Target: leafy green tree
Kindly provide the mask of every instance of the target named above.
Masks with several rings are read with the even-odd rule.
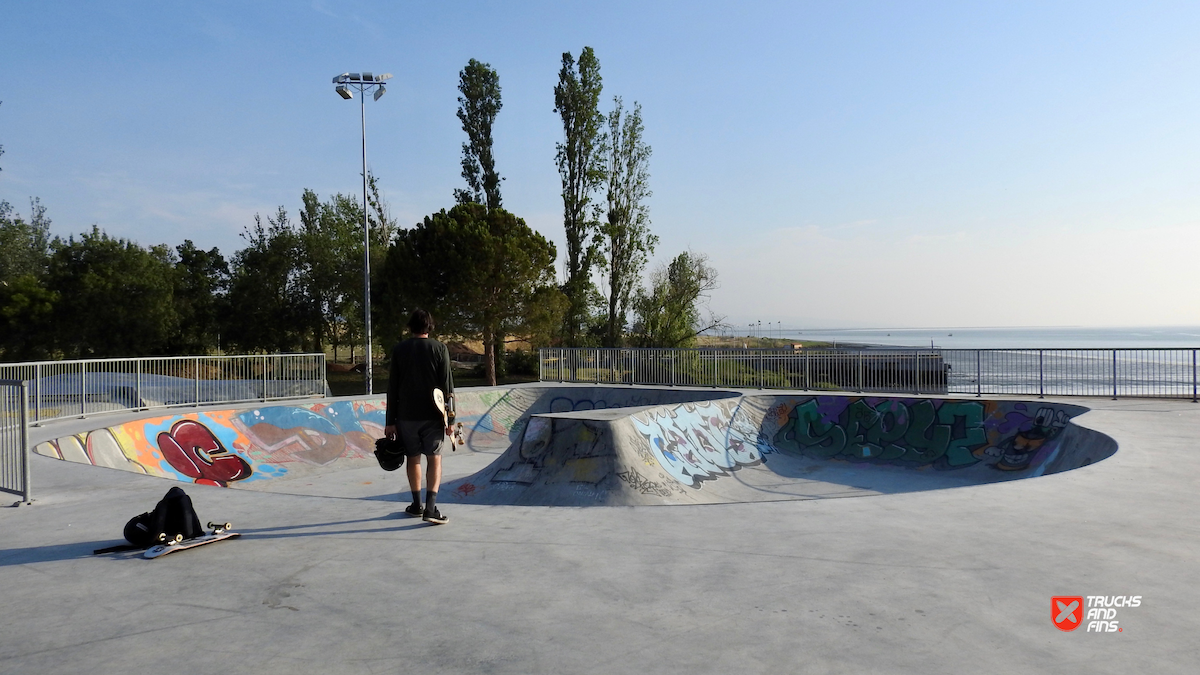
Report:
[[[608,347],[619,347],[625,327],[628,305],[649,257],[657,243],[657,237],[650,233],[647,200],[650,196],[648,167],[651,149],[643,140],[643,125],[640,104],[635,102],[633,112],[625,116],[621,97],[614,97],[614,108],[608,119],[610,144],[607,160],[607,216],[601,227],[602,266],[607,269],[607,318],[603,344]]]
[[[604,117],[599,110],[599,99],[602,88],[599,63],[591,47],[583,47],[577,63],[569,52],[563,54],[558,83],[555,87],[555,111],[561,116],[565,140],[556,145],[556,160],[561,180],[566,240],[566,278],[563,290],[569,301],[562,332],[564,342],[571,346],[579,345],[596,294],[591,279],[592,267],[597,254],[595,239],[599,224],[591,196],[602,186],[605,176],[604,168],[605,140],[603,131]]]
[[[227,312],[228,291],[230,282],[230,272],[228,263],[216,247],[207,251],[197,248],[190,239],[185,239],[184,243],[176,247],[175,252],[173,296],[179,329],[170,341],[169,350],[172,354],[207,354],[218,349],[222,321]]]
[[[696,336],[705,330],[722,326],[723,318],[710,314],[703,316],[700,300],[717,287],[717,271],[709,265],[706,255],[683,251],[667,265],[660,265],[651,275],[650,288],[640,291],[633,305],[637,318],[634,327],[634,342],[639,347],[687,347],[694,344]]]
[[[458,108],[457,115],[468,138],[462,147],[462,176],[466,181],[468,189],[455,189],[456,203],[473,203],[485,204],[490,211],[501,207],[500,183],[502,179],[495,170],[492,130],[495,119],[502,106],[498,74],[487,64],[470,59],[469,63],[460,73]]]
[[[314,191],[305,189],[302,197],[301,228],[298,234],[302,255],[300,261],[301,306],[312,343],[312,351],[322,351],[327,337],[335,349],[335,356],[345,330],[345,318],[360,309],[362,294],[362,207],[354,198],[338,194],[323,204]]]
[[[143,248],[129,240],[112,238],[94,226],[92,231],[66,240],[55,239],[47,270],[46,289],[58,296],[53,308],[53,323],[57,328],[55,338],[58,349],[68,358],[111,357],[157,355],[168,352],[170,339],[179,326],[173,300],[174,272],[170,249],[164,245]]]
[[[485,350],[485,371],[490,385],[497,382],[495,337],[506,332],[545,323],[546,306],[538,306],[553,291],[555,246],[515,216],[502,209],[490,210],[478,203],[466,203],[435,213],[410,229],[400,231],[388,252],[381,288],[381,306],[391,317],[390,328],[398,338],[398,327],[415,307],[422,307],[434,313],[440,334],[481,339]]]
[[[234,255],[229,298],[230,311],[223,331],[231,344],[243,351],[289,352],[302,345],[309,326],[302,286],[300,259],[303,252],[301,237],[290,221],[286,210],[281,206],[273,216],[269,216],[265,227],[260,216],[256,214],[254,227],[245,229],[241,235],[248,245]]]
[[[7,361],[47,360],[51,356],[53,335],[51,331],[55,305],[59,298],[58,294],[46,288],[39,277],[31,274],[25,274],[0,282],[0,357]]]
[[[50,234],[49,230],[51,222],[46,216],[46,209],[37,198],[31,198],[30,203],[30,218],[26,222],[7,201],[0,201],[0,282],[11,280],[25,275],[31,275],[40,279],[45,270],[49,254]]]

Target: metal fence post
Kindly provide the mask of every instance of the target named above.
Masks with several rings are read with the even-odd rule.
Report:
[[[200,402],[200,358],[196,356],[194,363],[194,400],[196,405],[198,406]]]
[[[87,361],[82,361],[80,369],[81,395],[80,404],[80,418],[86,417],[86,400],[87,392],[86,383]]]
[[[268,356],[263,354],[262,360],[263,364],[262,373],[262,379],[263,385],[262,392],[262,400],[267,401],[267,382]]]
[[[807,350],[804,351],[805,377],[805,384],[804,388],[806,391],[811,390],[811,375],[810,352]]]
[[[23,488],[22,503],[28,504],[32,503],[30,452],[28,434],[28,394],[27,383],[22,381],[19,386],[20,408],[20,441],[22,449],[21,455],[22,459]]]
[[[1117,380],[1117,349],[1112,349],[1112,371],[1113,393],[1113,400],[1117,400],[1117,393],[1118,389]]]
[[[36,388],[37,392],[34,416],[36,420],[40,422],[41,416],[42,385],[41,370],[41,363],[38,363],[35,368]]]
[[[864,387],[864,362],[863,364],[864,351],[860,348],[857,352],[857,392],[862,394]]]
[[[1044,398],[1044,371],[1043,360],[1044,350],[1039,349],[1039,398]]]
[[[977,384],[977,397],[981,397],[981,350],[976,350],[977,374],[976,380]]]
[[[1192,373],[1193,395],[1192,403],[1198,402],[1197,393],[1197,349],[1192,349]]]

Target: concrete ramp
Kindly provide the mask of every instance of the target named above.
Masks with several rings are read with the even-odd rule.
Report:
[[[1088,410],[1081,406],[1040,402],[968,400],[912,397],[746,395],[732,398],[600,411],[531,415],[521,437],[486,469],[443,486],[444,499],[468,503],[546,505],[611,505],[686,504],[829,498],[930,490],[1033,477],[1085,466],[1112,455],[1117,446],[1107,437],[1073,425],[1070,419]]]
[[[1117,448],[1111,439],[1070,423],[1088,409],[1077,405],[1028,401],[889,396],[757,394],[718,390],[585,386],[523,386],[461,390],[458,405],[467,443],[446,454],[441,501],[479,504],[582,505],[688,504],[844,497],[937,489],[1032,477],[1082,467],[1110,456]],[[391,499],[405,488],[403,474],[381,472],[372,455],[374,440],[382,435],[385,413],[382,397],[309,401],[225,410],[202,410],[133,420],[40,442],[35,451],[51,457],[187,482],[266,491],[354,498]]]

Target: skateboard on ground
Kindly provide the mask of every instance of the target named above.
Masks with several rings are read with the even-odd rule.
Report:
[[[173,539],[167,539],[165,535],[160,536],[161,543],[146,550],[144,557],[148,559],[154,559],[178,551],[185,550],[227,539],[240,537],[240,533],[231,532],[231,523],[215,523],[209,522],[208,526],[212,531],[208,534],[185,540],[179,534]]]

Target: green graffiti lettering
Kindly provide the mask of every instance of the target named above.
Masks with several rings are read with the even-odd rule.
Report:
[[[848,443],[855,444],[861,444],[870,429],[874,427],[880,418],[880,414],[863,400],[858,399],[848,407],[845,416],[845,433]]]
[[[952,436],[946,451],[947,464],[952,467],[960,467],[974,464],[978,462],[972,451],[986,444],[986,433],[983,427],[983,407],[981,403],[972,401],[945,401],[938,412],[938,420],[950,430]]]
[[[889,400],[880,403],[875,409],[877,416],[877,423],[868,430],[866,440],[870,443],[880,445],[890,444],[904,437],[908,430],[910,416],[906,407],[901,401]]]
[[[795,407],[789,415],[789,421],[776,436],[777,442],[781,441],[794,443],[800,452],[818,458],[831,458],[842,452],[846,445],[846,435],[844,430],[835,423],[822,423],[822,416],[818,409],[816,401],[811,400]]]
[[[930,463],[942,457],[947,450],[950,438],[950,428],[945,425],[935,424],[936,412],[932,402],[923,400],[910,406],[911,421],[905,439],[909,447],[903,459],[922,463]]]

